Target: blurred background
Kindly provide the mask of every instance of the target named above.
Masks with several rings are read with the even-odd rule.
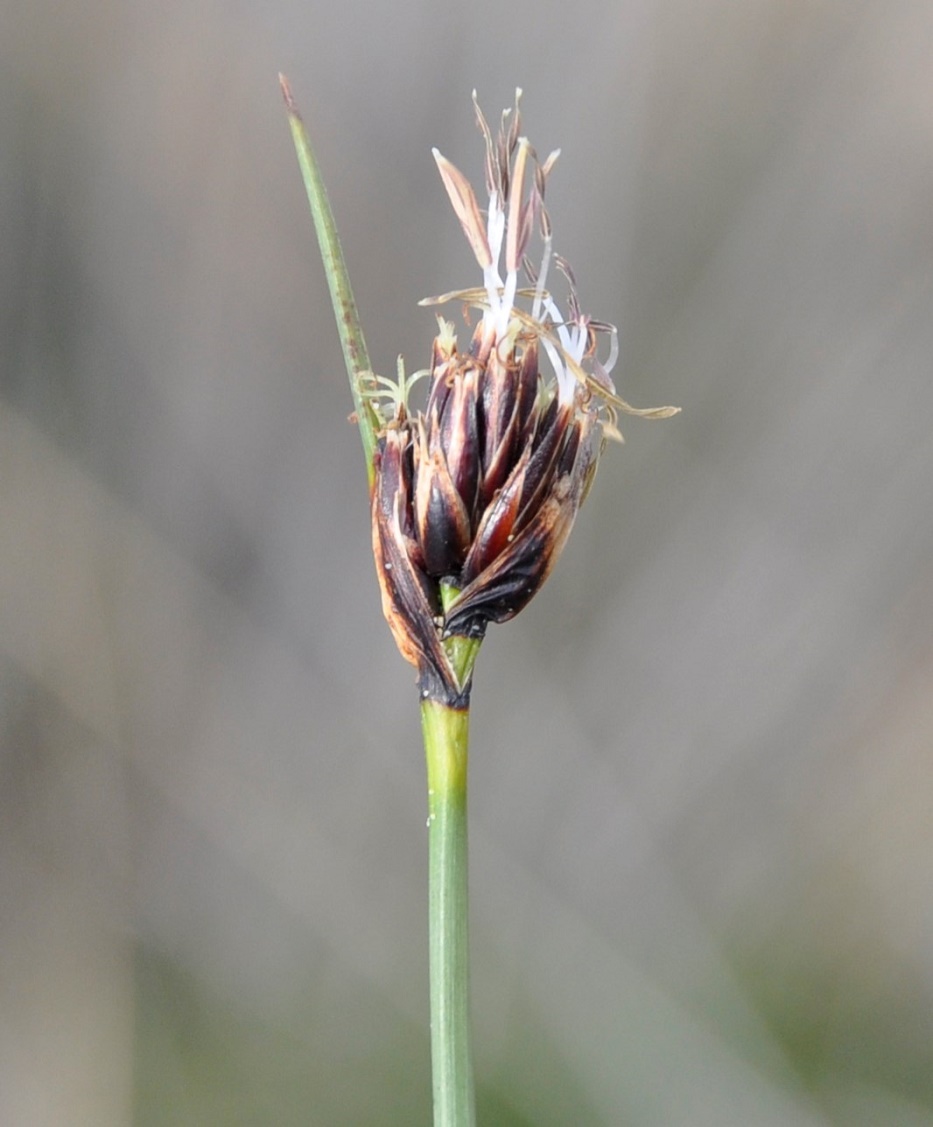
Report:
[[[410,1125],[430,1122],[426,955],[426,811],[415,685],[382,620],[370,554],[363,464],[321,266],[275,75],[286,71],[319,150],[376,367],[391,375],[400,351],[413,369],[427,362],[435,322],[418,298],[477,283],[476,269],[430,159],[435,144],[479,183],[482,153],[469,96],[475,86],[491,119],[523,86],[525,130],[540,153],[563,148],[548,190],[557,250],[573,263],[586,310],[621,327],[620,392],[637,405],[681,404],[684,414],[667,424],[627,420],[625,447],[610,449],[555,576],[519,620],[491,631],[475,676],[471,803],[473,969],[479,1112],[487,1126],[933,1125],[933,7],[925,0],[647,0],[450,4],[5,1],[0,19],[0,1123],[19,1125]]]

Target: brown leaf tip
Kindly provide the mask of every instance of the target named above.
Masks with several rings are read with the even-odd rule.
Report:
[[[286,108],[290,115],[300,118],[300,114],[293,97],[289,82],[286,76],[280,72],[278,76],[280,88]]]

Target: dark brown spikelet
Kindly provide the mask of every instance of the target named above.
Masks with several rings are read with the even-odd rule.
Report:
[[[376,472],[372,500],[373,551],[380,585],[383,612],[401,654],[440,690],[439,696],[450,697],[460,691],[434,623],[440,608],[437,588],[428,579],[412,528],[411,481],[412,476],[411,427],[407,424],[388,428],[380,438],[375,457]]]

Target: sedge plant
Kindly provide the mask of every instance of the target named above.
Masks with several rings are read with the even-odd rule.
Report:
[[[430,1026],[435,1127],[468,1127],[475,1122],[470,1034],[467,866],[467,778],[470,698],[474,665],[488,625],[512,619],[540,589],[559,555],[592,482],[606,439],[622,439],[617,426],[619,412],[654,419],[670,417],[678,408],[635,409],[618,396],[610,375],[618,353],[616,328],[582,312],[571,267],[554,252],[544,190],[558,152],[541,162],[521,131],[518,90],[495,135],[473,96],[476,119],[485,143],[486,208],[481,208],[469,180],[435,149],[440,178],[482,274],[482,284],[426,299],[421,305],[456,303],[475,314],[470,339],[461,347],[452,323],[439,316],[429,369],[408,378],[400,359],[395,381],[373,373],[322,175],[286,79],[281,84],[333,303],[365,457],[371,509],[373,550],[385,617],[402,656],[416,668],[428,781]],[[422,375],[430,381],[421,408],[413,404],[412,387]],[[562,307],[548,283],[555,273],[566,296]]]

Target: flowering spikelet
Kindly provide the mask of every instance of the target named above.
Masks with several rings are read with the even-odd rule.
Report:
[[[389,400],[381,405],[372,504],[374,550],[384,612],[402,655],[419,669],[422,694],[453,703],[467,700],[470,685],[460,683],[450,657],[449,638],[481,638],[489,622],[504,622],[522,610],[546,579],[568,536],[592,480],[605,438],[618,438],[617,411],[660,419],[676,412],[672,407],[638,411],[617,397],[609,373],[618,354],[616,328],[582,314],[570,266],[552,252],[550,220],[544,206],[546,181],[559,153],[554,152],[542,164],[520,130],[519,91],[513,111],[505,111],[496,139],[474,99],[478,124],[485,139],[488,204],[484,217],[468,179],[435,149],[434,154],[444,186],[483,275],[483,287],[450,293],[421,303],[438,304],[454,300],[482,312],[468,346],[461,352],[452,324],[441,318],[433,349],[427,404],[413,415],[408,406],[409,384],[401,370],[397,384],[374,376],[370,396]],[[568,292],[566,312],[561,312],[545,281],[552,266],[562,275]],[[542,245],[537,267],[526,256],[535,235]],[[604,361],[598,357],[600,339],[609,340]]]

